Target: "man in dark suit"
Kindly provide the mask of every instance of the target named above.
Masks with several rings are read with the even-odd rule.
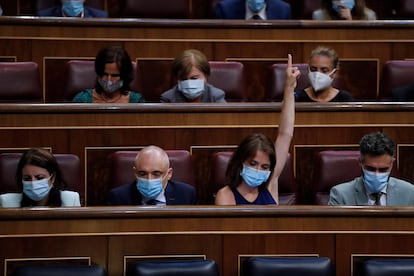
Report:
[[[109,205],[192,205],[197,203],[196,191],[194,187],[188,184],[171,180],[173,170],[170,166],[168,156],[164,150],[156,146],[149,146],[142,149],[136,156],[134,170],[137,179],[132,182],[118,187],[111,190],[109,196]]]
[[[64,17],[74,17],[89,18],[93,17],[100,18],[107,18],[109,14],[105,11],[86,6],[84,4],[85,0],[61,0],[61,4],[42,10],[38,11],[37,14],[39,16]]]
[[[281,19],[291,19],[291,9],[290,5],[282,0],[221,0],[216,4],[215,9],[215,14],[216,18],[221,19],[262,19],[266,20]]]

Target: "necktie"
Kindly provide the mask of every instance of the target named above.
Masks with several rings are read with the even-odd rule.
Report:
[[[256,20],[260,20],[261,18],[258,14],[254,14],[256,15],[253,15],[252,19]]]
[[[370,194],[374,197],[375,201],[375,205],[377,206],[380,206],[381,204],[380,200],[381,196],[382,193],[380,192],[378,193],[374,193]]]

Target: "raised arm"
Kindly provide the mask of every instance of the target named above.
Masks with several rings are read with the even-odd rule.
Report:
[[[268,188],[274,199],[278,201],[278,179],[285,165],[289,151],[294,129],[295,109],[294,89],[296,88],[297,83],[297,79],[300,75],[300,70],[296,67],[292,67],[292,57],[289,53],[286,71],[286,79],[283,99],[277,138],[275,142],[276,164]]]

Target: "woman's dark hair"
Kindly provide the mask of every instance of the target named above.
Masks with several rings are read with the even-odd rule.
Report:
[[[274,168],[276,164],[276,158],[275,147],[274,143],[271,139],[266,136],[262,134],[253,134],[244,138],[239,145],[236,150],[231,157],[226,170],[226,185],[232,188],[236,188],[242,181],[242,177],[240,176],[243,166],[243,162],[250,158],[254,158],[258,150],[260,150],[268,154],[270,161],[270,171],[273,173]],[[263,187],[267,187],[269,181],[271,178],[270,176],[267,182],[258,187],[260,188]]]
[[[117,46],[108,46],[110,47],[103,48],[99,51],[95,59],[95,71],[98,77],[102,77],[105,72],[105,64],[116,63],[120,71],[120,78],[123,82],[123,85],[120,90],[122,95],[127,95],[130,89],[130,84],[134,78],[134,72],[131,60],[129,55],[123,47]],[[96,79],[95,88],[96,92],[100,95],[103,91],[103,89]]]
[[[63,175],[59,166],[55,158],[52,153],[47,150],[40,148],[31,148],[22,155],[19,161],[16,174],[17,186],[23,191],[22,175],[22,171],[25,165],[31,165],[43,168],[47,170],[52,177],[53,174],[54,180],[53,185],[50,191],[48,200],[47,205],[48,206],[60,207],[62,203],[60,195],[60,190],[64,187],[66,187],[66,184],[63,179]],[[33,201],[23,193],[23,196],[21,204],[22,207],[33,206],[35,202]]]
[[[186,79],[193,66],[200,70],[207,78],[210,74],[210,66],[208,61],[205,55],[201,51],[194,49],[188,49],[178,54],[173,62],[172,68],[172,72],[176,80],[182,80]]]
[[[352,18],[356,20],[366,20],[365,9],[366,5],[364,0],[355,0],[355,5],[353,9],[351,10]],[[326,10],[331,18],[332,19],[337,19],[337,20],[341,19],[338,14],[332,7],[332,0],[322,0],[321,3],[322,9]]]

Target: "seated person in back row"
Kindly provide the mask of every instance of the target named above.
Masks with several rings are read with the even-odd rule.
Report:
[[[320,46],[312,51],[309,60],[309,70],[308,77],[312,85],[303,90],[295,92],[295,98],[296,102],[346,102],[353,101],[352,95],[347,91],[343,90],[339,90],[333,87],[332,83],[336,77],[339,70],[339,61],[337,53],[332,48],[322,47]]]
[[[37,15],[40,16],[63,17],[75,17],[86,18],[90,17],[103,18],[109,17],[106,11],[100,10],[90,7],[84,5],[85,0],[61,0],[61,4],[42,10],[38,11]]]
[[[322,8],[317,10],[313,12],[312,19],[317,20],[376,20],[376,15],[374,11],[366,7],[364,0],[322,0],[321,4]]]
[[[141,103],[145,101],[143,97],[140,93],[130,90],[130,84],[133,80],[134,76],[134,72],[131,60],[128,54],[124,48],[117,46],[111,46],[100,49],[95,59],[95,71],[97,76],[95,86],[93,89],[91,88],[81,91],[73,97],[72,102],[79,103]]]
[[[176,79],[177,83],[173,88],[161,94],[160,99],[161,102],[170,103],[201,102],[225,102],[225,91],[215,87],[207,82],[210,74],[210,66],[206,57],[203,53],[195,49],[189,49],[180,53],[173,62],[172,70],[174,78]]]
[[[291,9],[289,4],[282,0],[222,0],[217,3],[215,7],[215,17],[218,19],[260,19],[264,20],[287,19],[291,19]]]
[[[78,193],[73,191],[63,190],[65,183],[61,170],[53,154],[44,149],[38,148],[32,148],[23,154],[18,164],[16,176],[17,182],[17,186],[21,189],[22,193],[8,193],[0,195],[0,207],[26,207],[45,206],[54,207],[81,206],[80,201],[80,197]]]
[[[363,173],[363,176],[356,178],[352,181],[334,186],[330,192],[328,205],[370,205],[393,206],[414,206],[414,186],[410,183],[390,176],[395,158],[395,144],[387,135],[378,132],[365,135],[360,142],[360,161]]]
[[[194,187],[188,184],[171,180],[173,170],[170,166],[168,155],[164,150],[156,146],[149,146],[142,149],[136,156],[134,170],[137,179],[132,182],[118,187],[111,190],[109,196],[109,205],[193,205],[197,203],[196,192]]]

